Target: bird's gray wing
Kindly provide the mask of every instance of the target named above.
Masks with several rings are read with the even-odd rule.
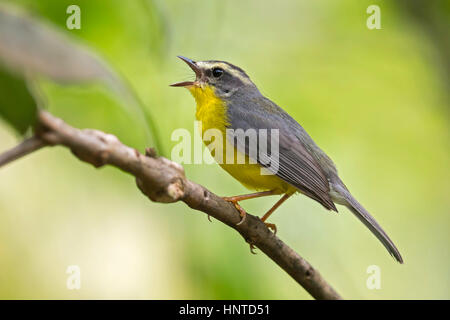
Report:
[[[258,148],[256,159],[249,146],[249,139],[240,139],[228,129],[227,133],[227,140],[235,145],[237,149],[267,168],[280,178],[298,189],[308,196],[319,202],[327,209],[337,211],[335,206],[329,195],[329,182],[319,163],[304,144],[305,138],[311,139],[300,125],[277,105],[262,96],[243,99],[236,99],[236,102],[230,101],[227,108],[228,128],[234,130],[241,129],[245,131],[249,129],[267,129],[266,143],[268,152],[264,153]],[[278,157],[269,153],[273,148],[271,144],[271,129],[278,129],[279,150]],[[258,147],[262,144],[258,135]],[[239,105],[240,101],[245,101],[245,105]],[[268,160],[272,161],[269,165]]]

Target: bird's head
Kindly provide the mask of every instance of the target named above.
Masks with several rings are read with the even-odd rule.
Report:
[[[194,61],[188,58],[181,56],[177,56],[182,60],[195,72],[196,78],[194,81],[187,81],[170,84],[174,87],[185,87],[193,94],[195,98],[207,91],[212,90],[217,97],[224,99],[230,98],[238,92],[245,92],[257,90],[257,89],[244,70],[230,63],[223,61],[212,60],[202,61]]]

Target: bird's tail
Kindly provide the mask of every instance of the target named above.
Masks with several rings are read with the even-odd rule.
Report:
[[[350,210],[361,222],[365,224],[368,229],[376,236],[385,247],[388,251],[399,263],[403,263],[403,260],[398,250],[392,241],[381,227],[376,221],[369,213],[350,193],[345,187],[339,185],[334,187],[338,193],[346,199],[345,204]]]

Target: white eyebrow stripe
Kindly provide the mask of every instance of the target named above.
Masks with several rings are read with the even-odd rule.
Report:
[[[244,76],[239,70],[233,68],[227,64],[226,63],[218,62],[211,63],[204,61],[200,61],[196,64],[200,67],[206,68],[210,68],[219,67],[230,73],[234,76],[242,81],[243,83],[248,84],[252,84],[248,77]]]

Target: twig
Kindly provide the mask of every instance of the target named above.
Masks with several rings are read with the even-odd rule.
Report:
[[[45,142],[38,137],[34,136],[27,139],[15,147],[1,154],[0,155],[0,167],[1,167],[13,161],[25,156],[30,153],[35,151],[45,146]]]
[[[45,130],[39,131],[37,140],[42,139],[47,145],[62,145],[68,147],[76,157],[97,167],[108,164],[116,167],[135,176],[138,188],[152,201],[168,203],[182,201],[195,210],[201,211],[215,218],[239,232],[246,241],[256,246],[284,270],[309,293],[316,299],[342,299],[339,295],[308,262],[271,232],[258,217],[248,214],[243,223],[237,225],[241,219],[239,213],[233,205],[214,194],[202,186],[186,178],[182,166],[163,157],[157,157],[153,149],[147,149],[145,156],[137,150],[124,145],[114,136],[100,131],[87,129],[83,130],[74,128],[48,113],[41,111],[39,115],[39,123]]]

